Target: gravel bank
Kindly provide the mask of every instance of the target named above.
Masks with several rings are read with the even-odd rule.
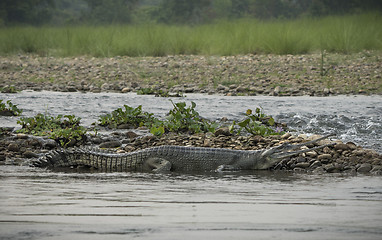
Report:
[[[147,88],[157,91],[190,93],[195,92],[212,94],[237,95],[252,95],[295,96],[301,95],[322,96],[344,94],[382,94],[382,53],[375,51],[365,51],[360,53],[348,54],[350,55],[326,53],[322,62],[320,53],[305,55],[252,55],[230,56],[193,56],[139,57],[134,58],[128,57],[96,58],[83,56],[67,58],[26,55],[0,56],[0,89],[6,91],[11,86],[15,86],[16,90],[23,90],[30,89],[38,91],[42,90],[59,91],[124,92],[137,91]]]
[[[115,132],[109,135],[100,136],[94,137],[89,135],[87,145],[89,145],[112,149],[118,153],[129,152],[154,146],[169,145],[208,147],[248,150],[255,150],[268,148],[276,146],[286,142],[294,144],[300,143],[320,137],[316,135],[308,137],[304,135],[295,136],[287,133],[282,136],[261,137],[259,136],[232,136],[228,134],[202,134],[188,135],[168,134],[160,138],[143,134],[136,133],[136,131],[126,131],[124,132]],[[336,142],[336,145],[304,153],[283,160],[272,170],[279,171],[312,172],[317,173],[345,173],[349,174],[362,173],[369,173],[377,175],[382,175],[382,155],[372,150],[364,149],[351,142],[345,143],[338,140],[323,140],[315,144],[315,146]],[[28,164],[28,159],[37,158],[41,153],[45,153],[50,150],[57,148],[57,144],[53,140],[34,137],[22,134],[11,134],[0,139],[0,164],[10,164],[17,165]]]

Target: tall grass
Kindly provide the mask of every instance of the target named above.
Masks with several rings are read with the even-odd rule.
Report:
[[[345,53],[365,50],[382,50],[382,15],[370,13],[361,15],[341,16],[335,16],[316,19],[308,18],[283,21],[279,20],[262,22],[254,19],[244,19],[232,21],[222,21],[211,24],[196,26],[172,26],[156,24],[152,25],[95,26],[51,27],[17,27],[0,29],[0,54],[31,53],[43,55],[68,56],[83,55],[90,55],[100,57],[105,57],[121,55],[134,56],[158,56],[184,54],[223,55],[231,55],[252,53],[297,54],[318,51],[324,49],[328,51]]]

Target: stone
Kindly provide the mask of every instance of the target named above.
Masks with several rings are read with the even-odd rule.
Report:
[[[335,150],[343,150],[341,151],[349,150],[350,148],[347,144],[339,143],[337,143],[334,147]]]
[[[211,140],[207,138],[207,139],[204,140],[203,145],[205,147],[211,147],[212,146],[211,141]]]
[[[362,164],[357,168],[357,172],[364,173],[370,172],[372,169],[372,165],[368,163],[364,163]]]
[[[126,137],[130,138],[128,139],[133,139],[139,136],[138,134],[132,131],[129,131],[125,133]]]
[[[132,89],[128,87],[123,87],[125,88],[122,88],[121,92],[124,93],[131,92],[132,90]]]
[[[229,90],[229,88],[223,85],[219,84],[216,89],[219,91],[224,91],[224,92]]]
[[[42,142],[40,141],[38,140],[40,139],[35,138],[31,138],[31,139],[27,141],[27,143],[29,146],[36,147],[40,147],[42,146]]]
[[[329,165],[325,165],[324,167],[328,173],[337,173],[342,171],[343,166],[339,164],[327,164]]]
[[[331,154],[322,154],[317,157],[318,160],[331,159],[332,158]]]
[[[316,168],[322,166],[322,163],[321,162],[316,160],[316,161],[313,162],[310,166],[310,168]]]
[[[195,92],[195,89],[192,87],[187,87],[189,88],[185,88],[184,91],[186,93],[191,93]]]
[[[126,123],[122,124],[121,124],[117,126],[117,129],[127,129],[131,128],[131,125],[129,124],[124,124]]]
[[[102,143],[99,146],[99,148],[116,148],[121,146],[123,144],[119,141],[110,141]]]
[[[307,162],[307,159],[303,157],[298,157],[296,161],[298,163],[303,163]]]
[[[310,151],[305,153],[306,155],[307,156],[313,158],[317,157],[318,153],[317,155],[317,152],[313,151]]]
[[[76,87],[72,86],[68,86],[66,89],[67,92],[77,92],[77,91]]]
[[[50,149],[52,149],[56,147],[57,146],[57,142],[56,144],[55,140],[51,139],[47,139],[45,140],[44,141],[44,147]]]
[[[102,143],[102,139],[98,137],[93,137],[91,140],[91,142],[95,144],[99,144]]]
[[[355,143],[351,142],[347,142],[346,144],[349,148],[350,150],[354,150],[358,147],[357,146]]]
[[[354,150],[353,153],[355,156],[362,156],[366,154],[366,151],[363,149],[356,149],[358,150]]]
[[[222,127],[224,128],[220,128],[215,131],[214,135],[217,136],[222,135],[226,136],[230,136],[231,134],[228,127]]]
[[[292,136],[291,135],[290,133],[286,133],[282,135],[281,138],[282,139],[287,139]]]
[[[17,143],[11,143],[8,145],[8,149],[9,151],[18,152],[20,151],[20,147],[19,146]]]
[[[24,157],[27,158],[38,158],[39,156],[39,155],[31,151],[25,151],[23,154]]]
[[[309,167],[311,165],[307,162],[300,162],[296,164],[295,163],[295,168],[300,168],[305,169]]]
[[[19,139],[27,139],[29,136],[27,134],[19,133],[15,136]]]

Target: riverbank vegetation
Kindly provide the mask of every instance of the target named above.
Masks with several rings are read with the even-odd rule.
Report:
[[[45,136],[49,138],[53,139],[61,146],[73,146],[78,143],[84,143],[86,140],[86,135],[87,129],[80,125],[81,118],[77,117],[73,115],[64,115],[53,116],[46,114],[39,113],[34,117],[22,117],[16,122],[22,126],[21,130],[17,130],[17,132],[22,133],[29,134],[37,136]]]
[[[18,108],[16,104],[14,104],[9,100],[4,103],[2,98],[1,100],[0,98],[0,116],[17,116],[21,115],[22,111],[22,110]]]
[[[320,18],[303,18],[291,20],[280,20],[262,21],[254,19],[239,19],[232,21],[224,20],[214,23],[193,26],[185,25],[172,25],[156,24],[134,25],[86,26],[46,27],[35,27],[31,26],[4,28],[0,28],[0,54],[30,53],[45,56],[70,56],[89,55],[98,57],[125,56],[159,56],[184,54],[205,55],[229,55],[263,53],[270,54],[299,54],[322,51],[346,53],[357,52],[364,50],[382,50],[382,15],[370,13],[366,14],[339,16],[331,16]]]
[[[98,122],[92,124],[94,129],[94,135],[97,135],[97,127],[105,127],[111,129],[125,129],[143,127],[151,132],[153,136],[160,137],[166,133],[187,134],[209,133],[217,135],[221,134],[226,135],[247,135],[260,136],[281,135],[285,133],[286,124],[276,123],[271,116],[267,115],[259,108],[252,114],[252,110],[248,109],[243,120],[237,123],[234,121],[228,128],[228,123],[212,121],[204,118],[196,111],[196,104],[192,101],[191,106],[187,106],[185,102],[172,103],[173,108],[164,119],[154,118],[154,114],[142,111],[142,106],[132,107],[125,105],[121,108],[114,110],[110,113],[99,117]],[[72,147],[76,145],[84,144],[87,139],[87,133],[88,129],[80,125],[81,118],[71,115],[62,115],[54,116],[40,113],[33,117],[22,117],[16,122],[22,126],[17,132],[39,136],[44,136],[55,140],[60,146],[67,147]],[[21,114],[22,110],[17,109],[18,116]],[[0,112],[2,108],[2,100],[0,100]],[[9,101],[6,102],[15,108],[15,106]]]

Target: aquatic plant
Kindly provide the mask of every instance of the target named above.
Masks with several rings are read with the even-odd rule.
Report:
[[[218,125],[216,122],[210,121],[201,117],[199,113],[195,109],[196,103],[192,102],[191,106],[187,107],[185,102],[175,103],[171,101],[174,108],[170,110],[166,119],[160,120],[154,117],[152,113],[144,112],[143,113],[141,105],[135,108],[125,105],[124,106],[124,110],[121,108],[116,109],[110,113],[100,117],[98,121],[100,126],[107,126],[112,128],[116,128],[122,124],[127,124],[133,127],[145,126],[150,129],[150,132],[154,135],[160,137],[166,132],[187,132],[191,133],[208,132],[214,132]]]
[[[195,102],[191,102],[191,106],[187,107],[185,102],[175,103],[171,101],[174,108],[170,111],[168,116],[164,124],[165,128],[169,131],[178,132],[188,132],[192,133],[207,132],[214,132],[217,127],[218,127],[218,123],[202,118],[199,113],[195,110],[196,104]]]
[[[108,114],[101,116],[98,121],[100,126],[107,126],[113,128],[115,128],[123,124],[131,125],[129,126],[134,127],[138,127],[142,126],[151,127],[157,120],[154,116],[153,118],[153,113],[143,112],[142,109],[142,105],[137,106],[139,107],[134,108],[127,105],[123,105],[124,109],[120,108],[117,109]]]
[[[237,131],[238,136],[244,129],[248,133],[254,135],[266,136],[273,135],[280,135],[286,133],[281,126],[278,126],[273,118],[273,117],[264,114],[262,108],[256,108],[255,113],[253,113],[251,109],[248,109],[245,114],[247,116],[243,120],[237,123],[234,120],[230,128],[231,132]]]
[[[22,110],[18,108],[16,104],[14,104],[9,100],[5,103],[4,104],[2,99],[0,99],[0,115],[11,116],[17,116],[21,115],[22,111]]]
[[[122,124],[128,124],[134,127],[144,126],[148,128],[153,135],[159,137],[168,132],[180,132],[194,134],[194,133],[209,132],[215,133],[216,129],[220,126],[218,122],[208,120],[200,116],[200,115],[196,110],[196,103],[192,101],[190,107],[184,102],[174,103],[174,102],[170,100],[173,106],[164,120],[160,120],[154,117],[152,113],[143,112],[141,105],[136,108],[124,105],[125,111],[121,108],[119,108],[111,113],[100,117],[99,121],[99,125],[114,128]],[[243,130],[250,134],[263,136],[284,134],[284,130],[280,124],[276,123],[272,117],[264,114],[261,108],[257,108],[254,114],[251,109],[247,110],[245,119],[237,123],[234,121],[230,128],[231,133],[241,134]]]
[[[84,142],[86,139],[86,134],[87,130],[83,126],[79,126],[81,118],[77,117],[73,115],[60,115],[56,116],[56,117],[39,113],[35,117],[31,117],[21,118],[16,122],[22,126],[21,130],[17,130],[17,132],[30,134],[38,136],[47,136],[57,142],[62,146],[72,146],[78,143]]]
[[[157,137],[158,137],[162,136],[165,132],[165,130],[163,126],[152,126],[150,129],[150,133]]]

